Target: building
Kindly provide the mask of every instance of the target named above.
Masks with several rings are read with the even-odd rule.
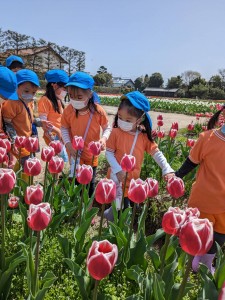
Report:
[[[113,77],[112,79],[113,83],[113,87],[117,88],[124,87],[128,87],[134,89],[135,87],[134,83],[131,79],[118,77]]]
[[[176,88],[172,89],[158,88],[154,88],[148,87],[144,89],[143,92],[145,95],[146,96],[164,97],[177,97],[177,91],[180,89]]]

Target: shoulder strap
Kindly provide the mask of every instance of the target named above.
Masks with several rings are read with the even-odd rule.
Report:
[[[30,110],[28,106],[27,106],[25,102],[20,99],[18,100],[21,101],[25,108],[28,114],[31,124],[32,124],[32,118]]]
[[[138,129],[137,129],[135,134],[133,143],[130,151],[130,155],[132,155],[134,148],[135,147],[139,132]]]
[[[86,129],[85,130],[84,136],[83,137],[84,142],[87,136],[90,125],[93,117],[93,112],[90,111],[90,114]],[[81,156],[82,152],[82,150],[79,150],[78,153],[79,156]]]

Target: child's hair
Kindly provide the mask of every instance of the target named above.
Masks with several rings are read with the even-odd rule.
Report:
[[[52,83],[48,82],[50,83],[47,83],[46,87],[46,91],[44,95],[51,101],[53,106],[54,110],[60,114],[60,111],[58,103]],[[56,84],[60,87],[64,87],[65,85],[65,83],[59,82]],[[64,105],[61,100],[61,103],[64,110]]]
[[[39,87],[35,84],[29,81],[24,81],[26,82],[19,83],[18,86],[19,87],[25,83],[29,82],[32,87],[34,88],[38,88]]]
[[[13,61],[9,67],[8,67],[10,70],[18,68],[23,69],[24,67],[24,66],[21,62],[17,61]]]
[[[126,108],[128,112],[131,116],[137,117],[137,119],[140,119],[142,116],[142,120],[140,124],[139,123],[139,128],[142,132],[147,134],[148,138],[152,143],[153,141],[152,134],[152,130],[148,119],[144,111],[133,106],[130,101],[126,98],[125,98],[123,99],[122,99],[120,104],[118,108],[118,111],[121,109]],[[114,128],[118,128],[118,112],[116,114],[113,126]]]
[[[219,119],[219,117],[221,113],[225,108],[225,104],[220,111],[219,109],[213,116],[212,116],[208,122],[207,126],[207,130],[213,129],[216,125]]]

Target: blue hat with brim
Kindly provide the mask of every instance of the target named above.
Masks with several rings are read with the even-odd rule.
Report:
[[[147,99],[145,95],[144,95],[138,91],[134,91],[126,94],[121,97],[121,101],[122,100],[126,98],[130,101],[133,106],[145,112],[150,124],[150,125],[152,129],[152,121],[148,113],[150,110],[150,103],[148,99]]]
[[[0,96],[2,96],[7,99],[14,100],[18,100],[17,87],[17,79],[15,73],[6,67],[2,67],[1,65],[0,70]]]
[[[27,69],[21,69],[23,70],[19,70],[16,74],[17,80],[17,84],[19,85],[25,82],[30,82],[37,86],[38,88],[39,86],[39,80],[37,74],[31,70]]]
[[[96,103],[100,104],[101,102],[101,100],[98,94],[97,94],[94,90],[92,94],[93,98],[95,104]]]
[[[14,55],[9,56],[6,60],[6,67],[11,67],[9,66],[13,63],[11,62],[17,61],[23,64],[24,64],[24,62],[22,58],[18,56]]]
[[[70,76],[69,79],[68,84],[67,82],[66,86],[75,86],[82,89],[92,89],[94,85],[94,79],[88,74],[87,73],[78,71]]]
[[[54,70],[49,70],[45,75],[45,80],[46,78],[47,82],[52,83],[63,82],[61,83],[67,84],[69,80],[69,77],[65,71],[60,69],[52,69]]]

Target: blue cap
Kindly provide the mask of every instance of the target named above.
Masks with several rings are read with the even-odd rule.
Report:
[[[150,103],[148,99],[147,99],[145,95],[144,95],[138,91],[134,91],[126,94],[121,97],[121,100],[126,98],[130,101],[133,106],[145,112],[148,119],[151,127],[152,127],[152,122],[150,117],[148,113],[150,110]]]
[[[24,64],[24,62],[22,58],[18,56],[14,55],[9,56],[6,60],[6,67],[11,67],[9,66],[13,63],[11,62],[17,61],[23,64]]]
[[[74,86],[78,87],[82,89],[92,89],[94,85],[94,79],[88,74],[87,73],[78,71],[70,76],[69,79],[68,84],[67,82],[66,86]]]
[[[17,83],[18,85],[23,83],[26,82],[30,82],[39,87],[39,81],[38,77],[36,73],[28,69],[21,69],[23,70],[19,70],[16,74],[17,79]]]
[[[5,98],[12,100],[18,100],[17,89],[17,79],[15,73],[6,67],[2,67],[1,65],[0,70],[0,96],[2,96]]]
[[[94,90],[92,94],[94,102],[95,103],[99,103],[100,105],[101,101],[101,100],[98,94],[97,94]]]
[[[55,69],[47,71],[45,75],[45,80],[46,78],[47,82],[54,83],[61,82],[65,84],[67,84],[69,80],[69,77],[65,71],[60,69]]]

